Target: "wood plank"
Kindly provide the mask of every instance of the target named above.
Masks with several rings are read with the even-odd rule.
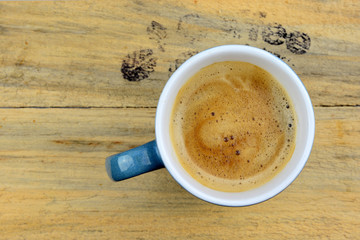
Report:
[[[220,3],[216,1],[153,1],[76,1],[0,2],[0,107],[48,107],[52,106],[89,107],[155,107],[161,92],[171,73],[186,59],[195,53],[214,46],[226,44],[246,44],[265,49],[276,54],[286,62],[297,72],[307,88],[315,106],[359,105],[360,88],[359,79],[360,47],[359,43],[360,33],[360,1],[276,1],[254,0],[245,4],[241,1]],[[300,33],[312,40],[308,50],[303,47],[298,49],[308,51],[304,54],[300,54],[288,44],[290,37]],[[278,30],[284,31],[282,36],[270,35]],[[132,67],[130,73],[123,67],[124,62]],[[133,70],[138,66],[142,71]],[[134,66],[132,61],[139,61]]]
[[[0,109],[0,197],[0,231],[5,239],[65,238],[80,239],[105,239],[109,238],[134,239],[227,239],[235,238],[270,239],[356,239],[360,234],[360,170],[359,166],[360,152],[360,112],[358,107],[316,107],[315,112],[317,121],[315,142],[312,153],[306,167],[294,183],[283,192],[271,200],[250,207],[234,208],[222,207],[203,202],[189,194],[176,183],[165,169],[152,172],[118,183],[111,182],[107,177],[104,166],[104,158],[109,155],[144,143],[154,138],[154,123],[155,109],[122,109],[104,108],[82,109],[61,108],[23,109]]]
[[[251,1],[183,0],[91,1],[0,2],[0,239],[242,239],[357,239],[360,234],[360,149],[360,86],[359,82],[360,70],[360,2],[355,0],[341,1],[275,1],[255,0]],[[154,139],[154,121],[157,102],[163,87],[171,74],[183,61],[199,51],[221,44],[246,44],[265,49],[279,56],[297,72],[307,88],[315,107],[316,131],[314,147],[307,165],[295,182],[283,192],[271,200],[250,207],[228,208],[205,203],[188,193],[176,183],[165,169],[152,172],[118,183],[111,182],[105,173],[104,159],[111,154],[129,149]],[[295,46],[288,43],[297,35],[311,40],[310,45]],[[134,59],[139,62],[140,72],[128,71]],[[274,35],[280,29],[282,36]]]

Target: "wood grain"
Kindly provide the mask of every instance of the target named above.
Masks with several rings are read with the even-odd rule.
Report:
[[[297,180],[285,191],[269,201],[253,206],[241,208],[230,208],[217,206],[206,203],[194,197],[181,188],[171,177],[165,169],[160,170],[118,183],[111,182],[106,175],[104,167],[104,158],[111,154],[128,149],[154,139],[153,125],[155,109],[7,109],[0,111],[2,117],[0,171],[1,192],[0,205],[0,230],[7,238],[63,238],[69,236],[75,239],[108,237],[115,238],[121,235],[123,239],[182,239],[186,238],[203,239],[209,238],[220,239],[236,238],[240,237],[262,239],[266,238],[287,239],[322,238],[339,239],[344,238],[355,239],[360,233],[360,205],[359,201],[360,183],[359,158],[360,113],[357,107],[337,108],[327,108],[319,107],[315,109],[317,122],[316,137],[312,154],[305,168]]]
[[[266,1],[262,0],[244,1],[191,0],[82,1],[0,2],[0,233],[0,239],[334,239],[360,239],[360,67],[360,2],[355,0],[323,1]],[[295,70],[308,90],[315,107],[316,132],[313,150],[306,166],[295,182],[279,195],[261,204],[239,208],[222,207],[203,202],[190,194],[177,184],[164,168],[116,184],[107,178],[104,163],[105,157],[118,152],[125,151],[154,139],[154,120],[158,98],[168,78],[181,63],[195,53],[214,46],[225,44],[246,44],[265,49],[279,56]],[[286,45],[294,34],[304,34],[312,40],[305,54],[295,54],[297,50]],[[128,76],[123,63],[132,65],[136,59],[143,71]],[[280,29],[283,36],[270,35]]]
[[[86,107],[90,106],[147,107],[155,107],[163,87],[176,66],[194,53],[214,46],[226,44],[246,44],[265,49],[278,55],[296,71],[308,89],[315,106],[326,105],[356,105],[360,91],[358,82],[360,57],[359,32],[360,19],[359,15],[360,3],[356,1],[345,1],[340,3],[304,1],[289,3],[269,3],[265,1],[254,1],[250,4],[240,1],[221,4],[216,1],[123,1],[115,2],[79,1],[0,3],[0,49],[1,107],[26,106],[59,106]],[[288,50],[286,44],[272,45],[264,41],[262,35],[267,28],[280,25],[285,29],[288,35],[297,31],[307,34],[311,39],[311,46],[306,54],[295,54]],[[124,60],[127,56],[148,49],[152,51],[151,58],[156,59],[156,65],[147,78],[139,82],[130,82],[124,79],[121,69]]]

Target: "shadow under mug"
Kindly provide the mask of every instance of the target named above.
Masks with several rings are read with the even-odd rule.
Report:
[[[175,71],[168,81],[161,94],[156,112],[155,127],[156,140],[122,153],[111,156],[106,159],[106,169],[110,178],[115,181],[119,181],[160,168],[165,167],[177,182],[188,191],[197,197],[211,203],[226,206],[246,206],[262,202],[278,194],[294,181],[304,167],[312,148],[315,130],[314,112],[310,98],[303,84],[294,71],[284,62],[277,57],[266,51],[253,47],[241,45],[223,45],[203,51],[190,58]],[[251,190],[240,192],[224,192],[211,189],[199,183],[187,173],[180,163],[173,148],[170,136],[170,119],[174,103],[178,92],[188,79],[201,69],[216,62],[237,61],[248,62],[258,66],[267,71],[274,76],[287,92],[293,103],[296,115],[297,125],[295,148],[293,155],[283,170],[272,179],[263,185]]]

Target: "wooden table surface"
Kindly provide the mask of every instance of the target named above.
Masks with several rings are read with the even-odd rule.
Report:
[[[0,2],[0,239],[360,239],[360,0],[239,1],[191,0],[80,1]],[[222,44],[245,44],[268,50],[287,62],[299,76],[308,90],[314,106],[316,121],[316,134],[313,150],[306,166],[294,183],[279,195],[263,203],[247,207],[231,208],[212,205],[194,197],[177,184],[165,168],[121,182],[114,183],[108,179],[104,165],[105,157],[143,144],[154,139],[154,120],[158,98],[171,73],[186,59],[200,51]]]

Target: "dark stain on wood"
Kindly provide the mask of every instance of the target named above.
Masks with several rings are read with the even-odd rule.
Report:
[[[141,49],[143,50],[135,51],[132,53],[127,55],[123,61],[121,68],[121,71],[123,75],[124,79],[128,80],[129,81],[140,81],[145,79],[149,77],[150,73],[154,72],[154,67],[155,69],[156,65],[157,58],[153,57],[153,50],[151,49]]]

